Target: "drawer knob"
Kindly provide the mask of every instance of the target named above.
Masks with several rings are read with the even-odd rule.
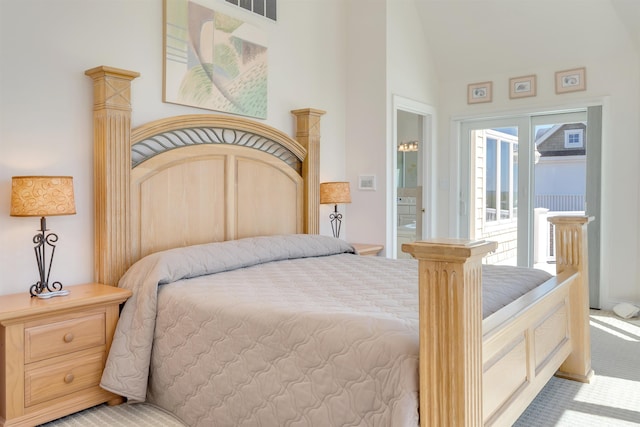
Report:
[[[67,385],[68,384],[72,383],[74,379],[74,375],[71,373],[70,373],[65,376],[64,381]]]
[[[73,341],[74,337],[73,333],[68,333],[66,334],[65,334],[64,338],[63,338],[66,343],[69,343]]]

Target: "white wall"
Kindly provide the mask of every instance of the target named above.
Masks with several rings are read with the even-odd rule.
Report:
[[[414,1],[400,0],[349,0],[348,29],[349,57],[347,61],[348,90],[347,103],[347,178],[351,182],[352,202],[347,208],[348,240],[354,242],[379,243],[385,244],[385,255],[390,244],[386,227],[393,225],[390,206],[392,189],[387,186],[396,167],[390,160],[393,139],[392,130],[393,126],[392,95],[399,95],[425,104],[436,105],[438,84],[435,69],[421,21]],[[375,192],[358,190],[358,179],[359,175],[376,175],[377,187]]]
[[[346,177],[351,184],[352,203],[346,206],[346,239],[352,242],[365,243],[385,243],[386,204],[385,196],[386,186],[386,157],[385,148],[387,139],[386,104],[387,100],[386,87],[387,74],[386,67],[387,44],[386,39],[386,0],[349,0],[347,8],[347,41],[349,54],[346,62],[347,90]],[[377,184],[376,191],[358,191],[358,175],[375,175]]]
[[[162,103],[162,0],[0,0],[0,7],[0,251],[0,294],[26,291],[38,278],[31,239],[39,227],[38,218],[17,218],[9,216],[11,175],[73,175],[77,207],[77,215],[49,218],[46,225],[60,237],[50,278],[69,285],[93,280],[93,259],[92,80],[84,75],[85,70],[102,64],[140,72],[141,76],[132,82],[133,126],[169,115],[209,112]],[[343,176],[345,168],[345,24],[344,3],[340,0],[305,1],[278,0],[278,22],[262,18],[219,0],[203,0],[203,4],[253,23],[266,31],[269,39],[269,98],[267,123],[292,134],[294,122],[289,110],[310,107],[328,111],[322,119],[321,177]],[[331,234],[328,222],[320,224],[322,234]]]
[[[427,197],[422,200],[422,207],[427,213],[422,216],[421,227],[416,232],[430,237],[433,215],[431,211],[432,201],[432,190],[436,185],[431,178],[437,175],[437,163],[433,160],[437,151],[437,144],[430,139],[437,129],[435,122],[437,116],[436,111],[439,93],[439,80],[431,47],[432,41],[428,39],[417,9],[417,2],[402,0],[390,0],[388,17],[387,21],[389,30],[387,35],[389,47],[387,60],[388,74],[388,105],[393,106],[388,111],[388,124],[394,121],[393,96],[404,100],[400,103],[406,108],[408,100],[418,101],[420,114],[424,116],[425,125],[430,133],[423,141],[421,164],[423,195]],[[393,188],[387,190],[387,221],[388,229],[386,245],[390,248],[393,244],[392,230],[396,225],[392,207],[395,202],[393,195]],[[396,150],[393,125],[389,125],[387,136],[388,178],[395,174],[396,164],[392,161],[393,154]],[[397,242],[397,252],[401,252],[401,244]],[[398,132],[402,128],[398,123]],[[428,113],[432,117],[425,117]]]

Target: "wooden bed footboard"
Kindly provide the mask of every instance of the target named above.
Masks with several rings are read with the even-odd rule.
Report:
[[[586,228],[590,218],[582,216],[549,218],[555,226],[557,269],[557,276],[483,321],[482,317],[481,266],[483,256],[497,247],[495,242],[441,239],[405,244],[401,248],[419,260],[420,370],[420,426],[454,425],[458,426],[511,425],[553,375],[588,382],[591,375],[588,305],[587,246]]]

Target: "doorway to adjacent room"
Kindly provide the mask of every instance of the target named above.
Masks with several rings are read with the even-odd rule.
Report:
[[[394,95],[393,140],[390,157],[392,162],[391,193],[391,216],[393,223],[388,229],[388,246],[393,249],[388,253],[394,258],[406,258],[411,256],[402,252],[401,248],[402,244],[426,238],[431,233],[433,217],[431,213],[431,177],[432,172],[431,161],[432,157],[431,153],[434,127],[434,110],[431,106]]]

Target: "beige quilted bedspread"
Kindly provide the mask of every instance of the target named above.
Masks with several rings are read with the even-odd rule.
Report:
[[[344,426],[353,425],[414,426],[418,425],[417,388],[418,321],[417,314],[417,263],[413,260],[392,260],[352,255],[350,246],[340,240],[321,236],[298,235],[248,239],[167,251],[147,257],[130,269],[119,284],[135,291],[123,310],[101,385],[134,401],[150,401],[174,413],[191,426]],[[485,266],[484,317],[548,278],[546,273],[522,269],[502,269]],[[534,279],[525,289],[508,283],[526,274]]]

